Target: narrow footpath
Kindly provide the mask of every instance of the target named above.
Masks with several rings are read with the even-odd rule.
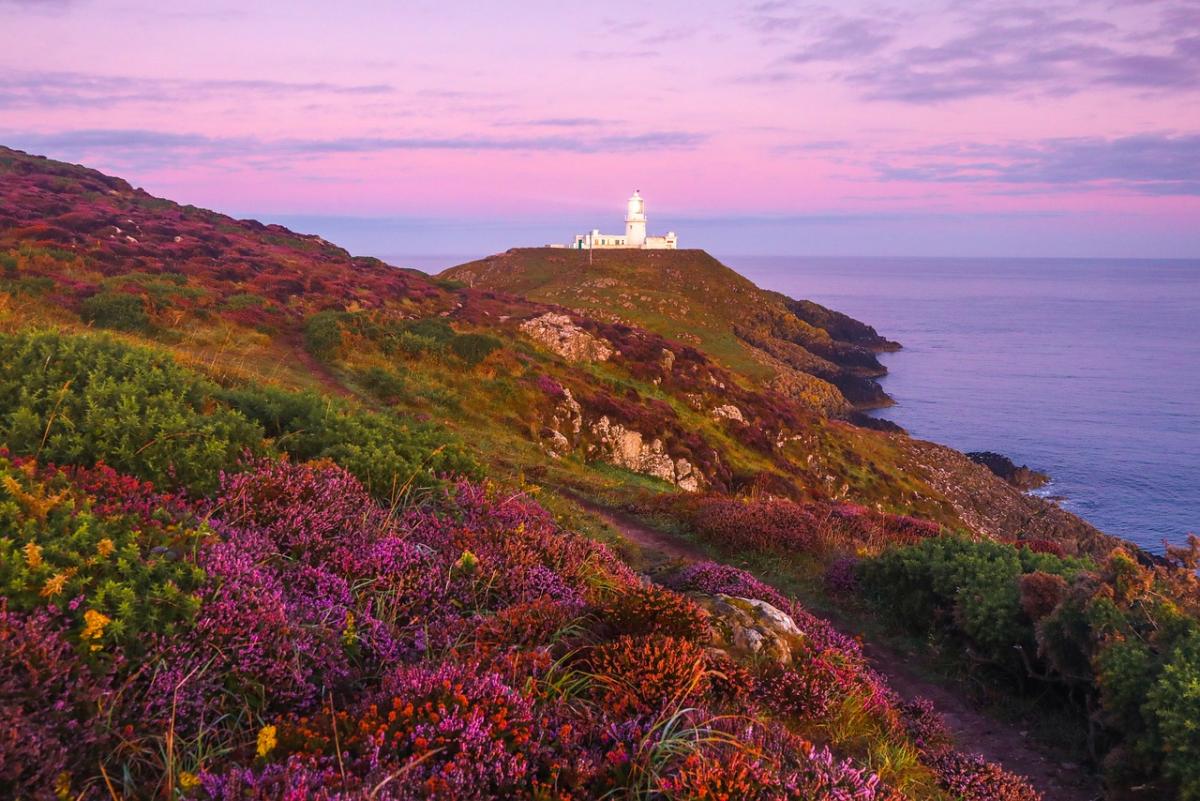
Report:
[[[863,639],[863,647],[874,668],[887,678],[893,689],[906,699],[923,697],[931,701],[945,720],[960,750],[977,753],[1013,772],[1025,776],[1043,795],[1046,801],[1094,801],[1103,797],[1099,782],[1082,765],[1058,761],[1043,755],[1026,734],[1011,725],[983,714],[950,689],[922,677],[908,667],[906,657],[884,645]],[[639,549],[645,561],[652,569],[707,560],[712,558],[700,549],[667,533],[652,529],[628,515],[590,502],[576,496],[575,500],[587,510],[608,524]],[[844,621],[825,614],[826,619],[849,635],[862,635]]]

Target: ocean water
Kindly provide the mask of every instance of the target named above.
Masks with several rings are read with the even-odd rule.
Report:
[[[879,413],[917,436],[964,450],[994,450],[1051,475],[1051,483],[1038,493],[1061,498],[1062,505],[1104,530],[1161,553],[1163,541],[1182,542],[1187,532],[1200,532],[1200,261],[1049,259],[915,259],[781,258],[726,256],[721,260],[764,287],[818,302],[871,324],[884,336],[900,341],[905,349],[881,357],[889,372],[882,385],[898,404]]]

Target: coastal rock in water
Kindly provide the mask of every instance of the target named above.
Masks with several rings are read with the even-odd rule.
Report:
[[[520,330],[537,342],[570,362],[587,362],[605,361],[613,355],[614,349],[605,341],[592,335],[574,323],[568,315],[553,312],[549,312],[540,316],[523,322],[520,326]]]
[[[603,416],[589,427],[594,443],[589,448],[589,456],[636,472],[655,477],[691,492],[699,491],[707,482],[697,469],[686,459],[674,459],[668,454],[662,441],[657,438],[647,439],[642,433],[610,420],[608,416]]]
[[[793,651],[805,636],[790,616],[764,601],[718,594],[695,596],[695,600],[712,614],[714,646],[741,656],[767,660],[782,665],[791,664]]]
[[[981,452],[970,452],[966,454],[972,461],[985,467],[997,476],[1012,485],[1024,491],[1035,489],[1044,485],[1049,481],[1049,477],[1044,473],[1032,469],[1025,465],[1017,465],[1009,458],[996,452],[985,451]]]

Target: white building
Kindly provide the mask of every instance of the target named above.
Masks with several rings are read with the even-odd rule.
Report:
[[[669,232],[664,236],[648,236],[646,227],[647,223],[644,200],[636,190],[627,205],[626,223],[624,235],[601,233],[599,229],[594,229],[588,233],[576,235],[572,244],[567,247],[574,249],[602,249],[625,248],[650,249],[677,249],[677,237],[675,232]]]

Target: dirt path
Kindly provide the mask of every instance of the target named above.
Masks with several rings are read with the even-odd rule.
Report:
[[[290,334],[284,340],[291,352],[291,357],[305,368],[327,393],[344,398],[355,398],[354,394],[336,379],[325,365],[309,353],[305,345],[302,334]]]
[[[1025,776],[1044,795],[1045,801],[1095,801],[1103,796],[1099,784],[1082,766],[1047,757],[1031,742],[1026,733],[981,713],[958,694],[921,676],[908,667],[909,658],[881,644],[864,641],[864,651],[876,669],[887,678],[892,688],[904,698],[924,697],[932,701],[945,720],[960,750],[975,752],[1015,773]],[[698,548],[666,533],[649,528],[632,517],[576,497],[582,506],[617,530],[641,551],[641,555],[652,572],[674,563],[704,561],[711,558]],[[848,634],[860,634],[842,620],[826,615],[828,619]]]

